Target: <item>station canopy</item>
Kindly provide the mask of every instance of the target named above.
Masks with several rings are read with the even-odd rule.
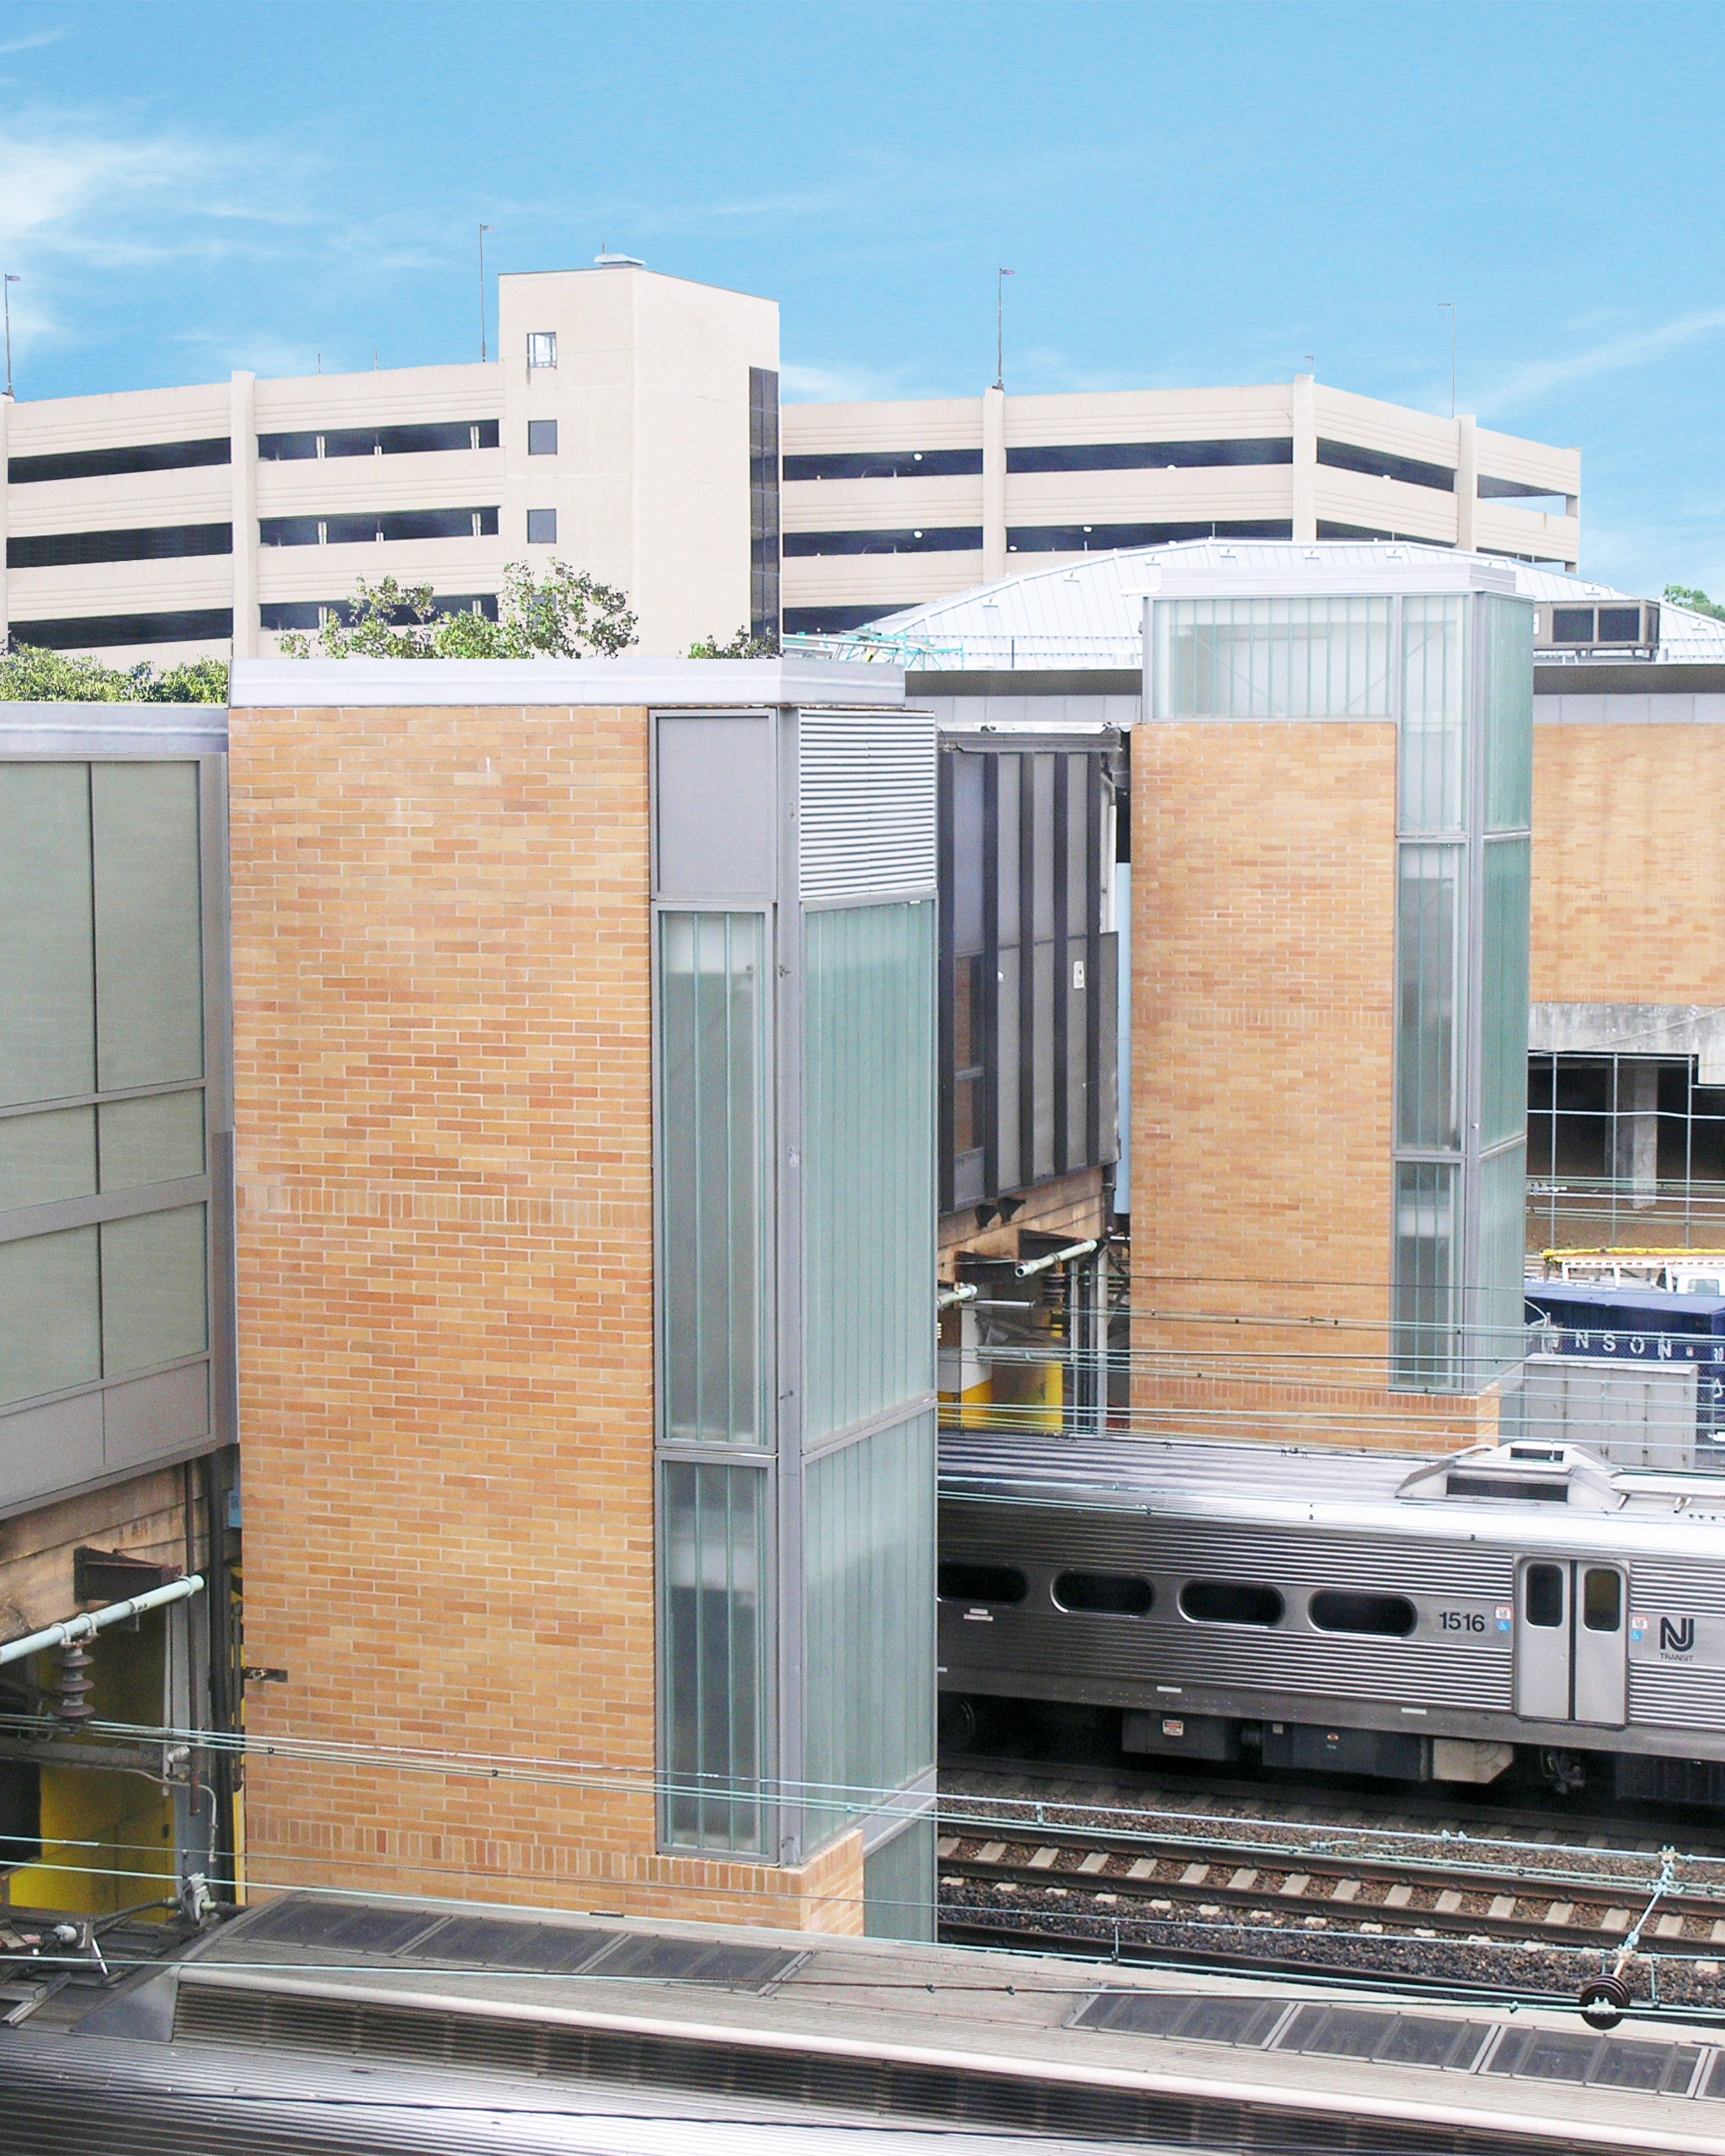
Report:
[[[1457,564],[1455,549],[1398,541],[1277,541],[1199,539],[1073,558],[903,610],[847,632],[786,638],[786,648],[836,658],[873,659],[921,671],[1138,668],[1141,664],[1143,600],[1159,586],[1164,568],[1214,568],[1219,576],[1285,568],[1290,558],[1332,563],[1338,577],[1399,558],[1411,567]],[[1496,555],[1477,558],[1512,574],[1519,595],[1544,606],[1640,605],[1638,599],[1597,581]],[[1725,622],[1661,600],[1658,660],[1725,664]]]

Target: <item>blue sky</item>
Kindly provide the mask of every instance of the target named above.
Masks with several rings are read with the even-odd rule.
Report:
[[[789,396],[972,394],[993,377],[995,270],[1008,265],[1007,383],[1024,391],[1284,379],[1308,363],[1338,386],[1448,412],[1450,299],[1459,307],[1461,403],[1487,424],[1583,449],[1584,570],[1645,590],[1676,580],[1725,593],[1725,272],[1719,236],[1725,145],[1725,8],[1672,0],[1451,0],[1172,4],[1134,1],[810,0],[7,0],[0,8],[0,256],[13,272],[17,386],[25,398],[219,378],[237,366],[277,374],[478,356],[475,225],[494,224],[488,259],[502,270],[583,264],[606,243],[666,271],[777,296]]]

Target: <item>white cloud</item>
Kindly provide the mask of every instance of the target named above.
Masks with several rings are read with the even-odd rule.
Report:
[[[256,162],[223,145],[169,131],[131,136],[90,120],[39,112],[0,121],[0,250],[13,270],[28,270],[32,257],[107,267],[190,254],[222,254],[246,243],[246,236],[301,222],[296,204],[296,173],[271,157],[268,189],[259,185]]]
[[[905,387],[903,374],[862,367],[827,367],[787,362],[782,365],[780,376],[781,393],[789,401],[831,402],[839,403],[872,401],[916,393]]]
[[[65,34],[63,29],[53,29],[0,41],[0,57],[39,49],[59,41]]]
[[[310,168],[291,157],[257,159],[213,136],[198,136],[172,127],[130,130],[110,117],[40,108],[0,117],[0,264],[23,280],[13,290],[15,342],[21,346],[72,339],[83,295],[93,283],[172,262],[211,262],[280,252],[306,232],[310,221],[302,208]]]
[[[1725,330],[1725,309],[1713,308],[1685,314],[1653,328],[1619,334],[1566,357],[1530,362],[1512,373],[1478,398],[1480,409],[1498,411],[1526,403],[1557,388],[1603,374],[1633,369],[1648,364],[1682,346]]]

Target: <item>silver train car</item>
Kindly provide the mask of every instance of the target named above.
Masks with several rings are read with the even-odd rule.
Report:
[[[962,1748],[983,1748],[1006,1700],[1117,1709],[1124,1752],[1429,1780],[1488,1783],[1519,1762],[1554,1787],[1681,1803],[1725,1806],[1725,1477],[1610,1469],[1577,1448],[1520,1444],[1477,1448],[1418,1466],[1377,1455],[1159,1441],[950,1433],[942,1436],[938,1638],[943,1730]]]

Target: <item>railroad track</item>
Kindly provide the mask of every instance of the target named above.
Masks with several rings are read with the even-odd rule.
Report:
[[[1521,1865],[1449,1854],[1437,1860],[1155,1831],[1092,1830],[976,1822],[948,1814],[938,1848],[943,1906],[975,1913],[982,1897],[1004,1919],[1013,1906],[1045,1923],[1056,1903],[1106,1921],[1342,1931],[1363,1940],[1390,1936],[1620,1949],[1646,1913],[1642,1943],[1660,1952],[1711,1957],[1725,1951],[1725,1884],[1671,1882],[1654,1899],[1659,1870],[1592,1871],[1564,1867],[1559,1860]]]
[[[1540,1810],[1530,1805],[1525,1790],[1510,1801],[1487,1787],[1396,1788],[1377,1795],[1311,1778],[1297,1787],[1275,1780],[1194,1773],[1172,1774],[1149,1768],[1115,1765],[1086,1774],[1072,1766],[991,1755],[942,1754],[942,1790],[952,1796],[1076,1802],[1140,1815],[1166,1809],[1188,1815],[1209,1812],[1219,1828],[1226,1818],[1272,1814],[1279,1820],[1350,1828],[1465,1833],[1471,1836],[1543,1842],[1559,1848],[1589,1847],[1656,1854],[1678,1836],[1690,1856],[1725,1858],[1725,1840],[1706,1815],[1698,1813],[1675,1822],[1648,1806],[1622,1806],[1610,1812],[1580,1812],[1568,1801]]]

